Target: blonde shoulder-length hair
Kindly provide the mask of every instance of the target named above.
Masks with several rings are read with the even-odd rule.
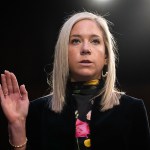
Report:
[[[99,27],[103,30],[104,36],[104,40],[108,55],[108,65],[107,63],[108,72],[107,76],[105,80],[105,84],[103,88],[98,95],[102,95],[102,99],[100,105],[101,111],[104,111],[109,109],[113,107],[114,106],[119,104],[119,100],[121,93],[115,88],[116,72],[115,62],[116,60],[116,44],[113,35],[110,33],[108,23],[109,23],[104,17],[99,15],[95,13],[85,11],[83,12],[79,12],[69,16],[63,25],[60,31],[57,42],[55,48],[54,62],[53,66],[53,70],[50,81],[49,81],[52,91],[51,90],[52,99],[50,105],[51,109],[55,112],[61,112],[65,103],[66,89],[67,82],[69,77],[69,73],[68,54],[68,46],[70,33],[72,29],[73,26],[79,21],[85,19],[87,19],[95,21]]]

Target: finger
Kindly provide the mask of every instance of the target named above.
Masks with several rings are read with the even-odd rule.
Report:
[[[6,84],[7,82],[8,93],[11,94],[13,93],[13,90],[11,78],[11,73],[9,71],[5,70]]]
[[[13,90],[14,93],[20,93],[18,82],[16,76],[12,73],[10,73],[11,79]]]
[[[4,96],[1,84],[0,85],[0,99],[1,101],[4,100]]]
[[[5,97],[6,96],[8,95],[8,90],[7,86],[6,77],[4,74],[1,74],[1,75],[2,89]]]
[[[25,87],[25,85],[21,85],[20,88],[20,92],[23,100],[28,99],[28,93]]]

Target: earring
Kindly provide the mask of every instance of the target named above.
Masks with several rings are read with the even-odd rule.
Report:
[[[104,75],[103,71],[102,69],[102,76],[103,78],[107,77],[108,73],[107,71]]]

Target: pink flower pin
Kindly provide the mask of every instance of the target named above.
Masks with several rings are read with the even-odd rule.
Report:
[[[88,134],[90,134],[90,131],[89,126],[87,122],[84,122],[78,119],[77,118],[76,125],[76,137],[88,137]]]

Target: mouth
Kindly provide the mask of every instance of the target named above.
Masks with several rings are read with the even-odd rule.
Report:
[[[92,65],[92,62],[89,60],[83,60],[79,62],[81,66],[86,67],[88,67]]]
[[[89,63],[93,63],[89,60],[83,60],[79,62],[82,63],[87,63],[88,64]]]

